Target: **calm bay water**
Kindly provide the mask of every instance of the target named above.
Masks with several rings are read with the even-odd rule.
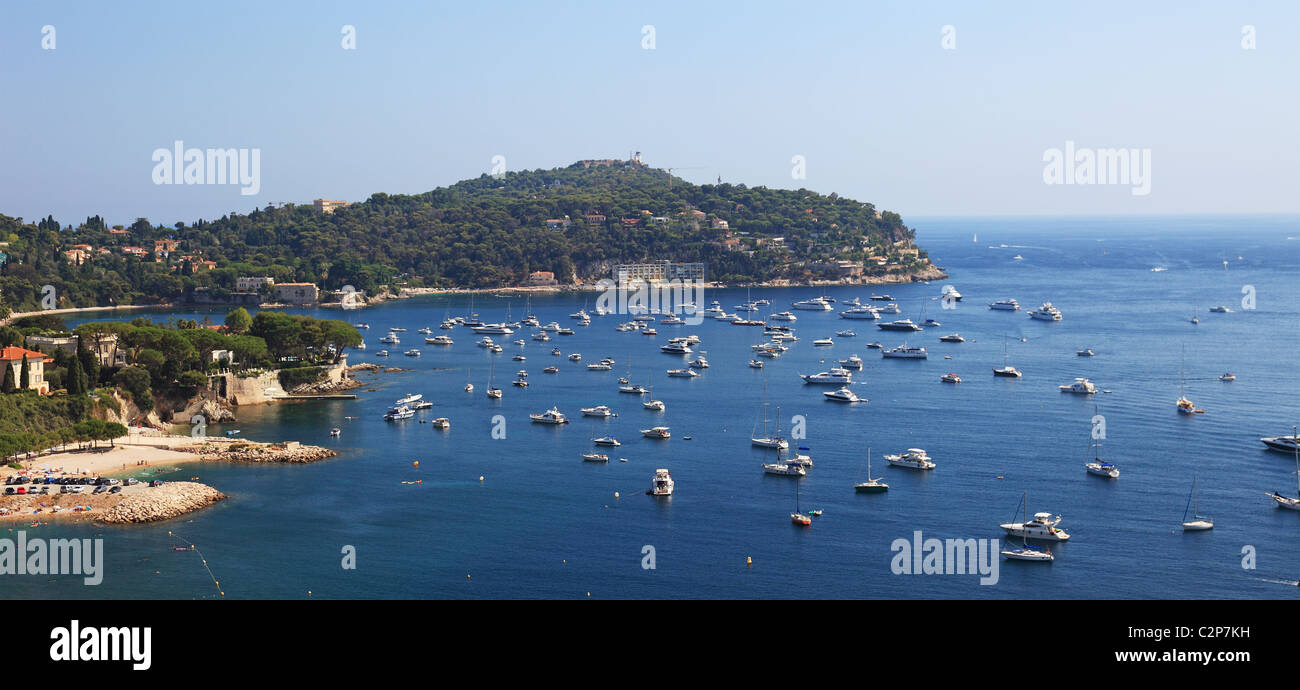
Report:
[[[658,338],[613,330],[627,316],[598,317],[574,336],[514,347],[504,335],[505,353],[490,356],[469,329],[452,330],[453,347],[425,346],[417,329],[469,311],[469,297],[407,299],[346,316],[369,324],[367,353],[351,353],[352,362],[377,361],[412,371],[369,376],[358,401],[301,403],[238,409],[240,436],[260,441],[293,440],[336,447],[341,457],[307,466],[188,466],[173,477],[197,476],[232,498],[179,521],[130,529],[57,525],[28,530],[30,536],[105,536],[107,565],[103,585],[85,588],[79,578],[7,577],[6,597],[212,598],[217,591],[195,553],[172,551],[171,529],[199,547],[228,597],[236,598],[643,597],[1107,598],[1214,597],[1295,598],[1298,590],[1278,583],[1300,577],[1300,514],[1276,509],[1263,493],[1296,491],[1291,458],[1264,450],[1257,438],[1285,433],[1300,420],[1300,238],[1296,217],[1132,219],[920,219],[918,239],[966,297],[955,310],[940,309],[940,283],[881,286],[914,321],[935,317],[943,325],[909,337],[931,351],[928,361],[882,360],[866,343],[900,344],[904,337],[827,313],[797,312],[800,341],[761,372],[745,366],[762,331],[709,320],[698,326],[659,326]],[[1072,537],[1050,565],[1002,563],[997,586],[980,586],[975,576],[893,576],[890,543],[899,537],[998,538],[1027,490],[1030,510],[1061,514]],[[801,483],[800,506],[825,510],[809,530],[791,526],[795,480],[761,474],[766,455],[747,441],[762,408],[764,380],[773,418],[779,405],[784,429],[802,414],[814,467]],[[867,362],[855,390],[870,401],[853,407],[828,402],[796,375],[821,371],[854,352]],[[657,351],[670,335],[697,333],[712,365],[699,379],[669,379],[663,372],[685,361]],[[437,406],[419,416],[451,418],[448,433],[417,422],[385,423],[379,416],[405,392],[421,392]],[[1106,481],[1084,474],[1094,404],[1107,421],[1103,455],[1123,469],[1119,480]],[[791,301],[820,294],[867,299],[872,287],[754,290],[781,312]],[[1184,535],[1178,528],[1194,475],[1200,477],[1200,512],[1217,519],[1213,532]],[[1060,324],[987,309],[985,303],[1010,296],[1028,310],[1049,299],[1065,313]],[[651,381],[667,413],[650,413],[615,387],[630,365],[633,382]],[[930,474],[889,468],[880,455],[923,446],[939,465]],[[539,319],[569,325],[584,295],[534,299]],[[524,301],[477,296],[474,308],[488,322],[524,315]],[[883,495],[855,495],[867,448],[891,490]],[[580,462],[593,433],[622,439],[608,466]],[[670,468],[678,490],[669,501],[643,495],[656,468]],[[1187,419],[1174,413],[1184,347],[1188,396],[1207,412]],[[1087,400],[1056,389],[1083,375],[1110,392]],[[530,424],[527,415],[556,405],[574,421],[561,428]],[[390,325],[409,329],[387,362],[373,355]],[[1002,364],[1003,334],[1020,380],[994,379],[989,369]],[[620,415],[593,425],[577,408],[604,403]],[[491,402],[483,394],[492,357],[505,400]],[[706,292],[729,309],[745,300],[744,289]],[[637,430],[657,424],[672,426],[669,441],[643,440]],[[822,349],[810,343],[845,327],[859,333]],[[612,372],[588,372],[584,365],[606,355],[618,360]],[[357,569],[340,568],[344,545],[357,548]],[[530,371],[530,389],[505,385],[520,368]],[[584,355],[581,365],[549,354],[554,346]],[[1241,568],[1246,544],[1257,550],[1257,570]],[[642,569],[642,546],[655,547],[656,569]],[[506,418],[506,438],[492,438],[492,416]],[[1242,309],[1243,286],[1253,286],[1256,309]],[[966,344],[938,343],[939,334],[963,333]],[[956,386],[939,383],[948,370],[966,379]],[[396,354],[412,346],[425,352],[418,360]],[[1233,308],[1230,314],[1206,313],[1217,303]],[[1225,370],[1238,374],[1234,384],[1216,380]],[[313,315],[338,319],[338,311],[308,310]]]

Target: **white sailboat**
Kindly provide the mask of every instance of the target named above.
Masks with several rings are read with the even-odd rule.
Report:
[[[493,382],[494,378],[494,359],[490,365],[490,373],[489,382],[486,391],[487,396],[491,399],[502,399],[502,390],[494,386]]]
[[[755,422],[753,431],[751,433],[751,444],[756,447],[767,448],[775,448],[779,450],[788,450],[790,444],[786,440],[780,437],[779,432],[780,412],[778,407],[777,432],[775,436],[769,436],[767,430],[767,425],[768,419],[766,414],[767,406],[766,379],[764,379],[763,391],[764,390],[762,411],[763,417],[762,421],[764,430],[761,436],[757,434],[757,429],[758,421]]]
[[[855,492],[860,493],[880,493],[888,491],[889,485],[879,479],[871,477],[870,457],[871,451],[868,447],[868,454],[866,463],[867,471],[867,481],[855,484]]]
[[[1182,523],[1183,531],[1202,531],[1212,529],[1214,526],[1213,518],[1198,515],[1198,490],[1197,478],[1194,476],[1194,482],[1184,514]],[[1191,511],[1192,519],[1187,519],[1189,510]]]
[[[1120,477],[1120,470],[1114,465],[1101,459],[1099,455],[1100,442],[1095,440],[1091,445],[1094,452],[1094,457],[1092,461],[1086,463],[1085,467],[1088,473],[1094,475],[1112,479]]]
[[[1267,495],[1275,501],[1278,507],[1284,508],[1296,511],[1300,511],[1300,444],[1294,444],[1293,454],[1295,458],[1295,473],[1297,477],[1297,497],[1293,498],[1282,495],[1275,491]],[[1300,438],[1300,429],[1293,425],[1293,438]]]
[[[1022,530],[1020,536],[1023,543],[1019,546],[1008,546],[1000,551],[1001,555],[1010,560],[1017,560],[1031,562],[1054,562],[1054,557],[1049,548],[1038,549],[1028,545],[1028,532]],[[1021,495],[1027,518],[1027,491]]]

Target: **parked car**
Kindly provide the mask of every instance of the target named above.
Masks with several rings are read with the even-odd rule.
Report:
[[[114,486],[109,489],[109,493],[114,493],[112,494],[120,493],[123,487],[119,486]]]
[[[149,486],[154,487],[159,487],[163,485],[165,483],[161,480],[152,480],[149,484]]]

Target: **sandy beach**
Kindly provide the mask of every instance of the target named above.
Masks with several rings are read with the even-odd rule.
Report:
[[[161,436],[135,437],[129,436],[117,440],[113,446],[103,445],[97,448],[73,449],[40,456],[22,462],[25,469],[21,471],[5,466],[0,471],[0,479],[17,474],[51,473],[58,474],[100,476],[118,476],[132,473],[151,466],[165,466],[198,461],[202,458],[199,454],[177,450],[177,448],[198,446],[207,439],[198,439],[187,436]]]
[[[174,435],[141,436],[131,435],[118,440],[115,445],[55,452],[24,460],[22,471],[5,466],[0,472],[0,480],[17,475],[33,477],[96,477],[119,478],[136,475],[155,476],[157,471],[176,469],[185,464],[205,461],[243,463],[307,463],[338,455],[334,451],[316,446],[304,446],[296,442],[270,444],[211,437],[202,438]],[[49,490],[47,494],[0,495],[0,522],[55,519],[90,520],[122,524],[148,522],[176,517],[222,500],[226,496],[212,487],[194,482],[189,472],[182,472],[173,479],[167,476],[162,487],[124,486],[119,493],[92,494],[90,485],[84,486],[82,493],[62,494],[57,485],[41,484],[40,488]]]

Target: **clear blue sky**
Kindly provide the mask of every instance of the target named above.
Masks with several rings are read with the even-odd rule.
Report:
[[[677,2],[223,2],[7,2],[0,12],[0,213],[32,220],[50,213],[66,225],[98,212],[116,224],[141,216],[169,224],[282,201],[308,202],[317,197],[362,200],[374,192],[415,193],[488,172],[494,155],[504,155],[510,170],[557,167],[584,158],[624,157],[636,149],[655,167],[680,167],[683,178],[839,192],[909,216],[957,215],[1300,212],[1300,2]],[[243,197],[236,186],[155,186],[151,154],[179,139],[194,147],[248,147],[261,149],[261,193]],[[1071,140],[1081,147],[1152,149],[1152,193],[1140,198],[1121,186],[1045,186],[1043,152]],[[356,26],[357,50],[341,49],[342,26]],[[807,180],[791,179],[793,155],[807,158]],[[1242,50],[1242,25],[1256,27],[1256,50]],[[41,50],[44,25],[55,26],[55,50]],[[642,49],[642,26],[655,26],[655,50]],[[945,24],[956,28],[956,50],[941,47]]]

